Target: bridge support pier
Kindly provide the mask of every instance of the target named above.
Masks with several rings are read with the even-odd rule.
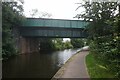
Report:
[[[21,54],[25,53],[29,53],[38,52],[39,50],[39,40],[36,38],[30,38],[26,37],[28,38],[25,37],[21,37],[20,40],[20,53],[23,53]]]

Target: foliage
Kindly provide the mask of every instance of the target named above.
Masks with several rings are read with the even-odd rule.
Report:
[[[56,50],[60,50],[64,49],[63,45],[63,41],[62,43],[63,39],[61,38],[57,38],[53,39],[53,40],[55,47],[54,49]]]
[[[35,17],[37,15],[38,11],[38,9],[32,9],[30,12],[31,17]]]
[[[114,74],[107,69],[102,63],[102,62],[95,58],[95,56],[91,53],[89,53],[86,57],[86,63],[88,71],[89,74],[92,79],[90,80],[94,80],[95,79],[96,80],[97,77],[97,79],[100,78],[114,78]]]
[[[44,38],[46,39],[41,39],[40,42],[40,49],[43,50],[61,50],[66,49],[73,48],[73,47],[70,42],[66,42],[64,43],[62,38],[56,38],[52,39],[48,38],[50,39]]]
[[[11,56],[16,54],[16,50],[14,46],[14,42],[12,32],[12,28],[15,26],[17,26],[22,23],[23,18],[22,14],[23,15],[22,13],[23,9],[22,10],[22,5],[18,5],[17,2],[2,2],[2,14],[3,12],[2,17],[2,53],[3,59],[6,58],[10,57]]]
[[[73,47],[73,46],[70,41],[66,41],[68,42],[63,43],[64,45],[62,46],[66,49],[74,48]]]
[[[48,18],[52,17],[52,14],[51,14],[47,12],[41,12],[37,9],[32,9],[30,12],[30,17],[35,18]]]
[[[118,6],[117,2],[94,2],[92,3],[86,2],[84,3],[86,4],[82,5],[85,9],[85,13],[84,14],[80,14],[75,17],[82,18],[84,18],[84,20],[89,21],[91,21],[90,25],[87,28],[89,32],[90,48],[91,52],[94,54],[95,58],[99,60],[100,61],[102,61],[102,65],[110,71],[113,71],[111,72],[115,73],[114,77],[120,77],[120,50],[119,48],[120,44],[119,40],[120,42],[120,38],[119,34],[120,36],[119,27],[120,15],[118,14],[116,15],[115,11],[117,10],[117,6]]]
[[[72,40],[71,38],[71,44],[72,44],[74,48],[80,48],[84,46],[84,43],[82,39],[77,39],[73,38]]]
[[[45,39],[40,39],[40,50],[52,50],[54,46],[52,43],[52,39],[44,38]]]

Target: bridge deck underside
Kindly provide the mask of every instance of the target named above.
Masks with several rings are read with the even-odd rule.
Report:
[[[38,27],[40,28],[36,27],[38,28],[32,27],[27,28],[29,27],[24,28],[26,27],[20,27],[21,32],[20,30],[21,33],[20,34],[25,37],[46,37],[61,38],[83,38],[87,37],[87,33],[86,32],[83,28],[78,28],[80,29],[76,28],[78,29],[74,28],[60,28],[56,27],[58,28],[44,27]]]

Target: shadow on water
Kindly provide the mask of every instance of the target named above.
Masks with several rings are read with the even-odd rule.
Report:
[[[41,51],[38,53],[25,54],[17,56],[7,61],[3,61],[3,78],[51,78],[58,70],[72,55],[76,53],[79,49],[65,49],[67,50],[57,51]]]

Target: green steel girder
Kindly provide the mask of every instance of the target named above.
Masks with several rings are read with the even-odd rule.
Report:
[[[62,38],[83,38],[87,37],[87,32],[83,29],[82,28],[78,29],[66,28],[46,28],[40,27],[42,28],[21,28],[20,31],[21,33],[20,34],[25,37],[47,37]]]
[[[85,30],[86,26],[90,23],[88,22],[87,22],[80,20],[68,20],[56,19],[52,19],[36,18],[27,18],[22,25],[23,26],[18,27],[20,28],[20,34],[25,37],[53,37],[57,38],[55,37],[68,38],[82,38],[87,37],[87,32]]]
[[[82,20],[71,20],[57,19],[52,19],[38,18],[27,18],[24,22],[22,26],[27,27],[55,27],[68,28],[84,28],[90,23]]]

